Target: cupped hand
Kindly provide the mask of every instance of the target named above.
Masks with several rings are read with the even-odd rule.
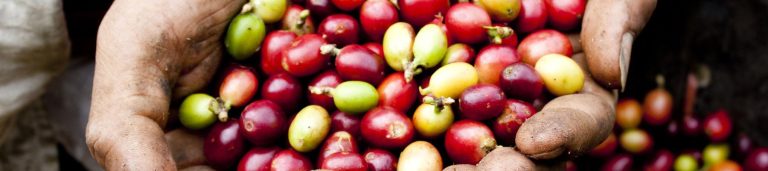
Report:
[[[97,41],[96,62],[91,110],[86,132],[87,143],[92,154],[99,163],[109,170],[177,170],[176,165],[164,136],[164,129],[169,117],[170,100],[182,97],[199,90],[209,82],[224,53],[221,38],[230,20],[241,8],[246,0],[170,0],[166,1],[146,0],[118,0],[113,3],[100,25]]]
[[[516,151],[536,161],[526,163],[539,163],[543,160],[555,159],[564,155],[578,155],[586,153],[604,140],[611,132],[614,124],[616,96],[611,90],[623,88],[628,70],[632,44],[636,35],[640,32],[650,16],[656,5],[656,0],[590,0],[587,5],[579,41],[578,40],[573,58],[582,68],[587,75],[582,91],[577,94],[565,95],[554,99],[545,105],[541,111],[530,118],[521,126],[516,137]],[[543,162],[549,164],[559,162]],[[578,53],[582,48],[584,53]]]

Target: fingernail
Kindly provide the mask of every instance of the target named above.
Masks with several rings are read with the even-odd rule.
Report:
[[[620,56],[619,60],[620,64],[619,64],[621,75],[620,79],[621,83],[620,88],[623,93],[626,84],[627,74],[628,76],[629,67],[631,56],[632,45],[634,40],[634,35],[628,32],[623,34],[620,49]]]

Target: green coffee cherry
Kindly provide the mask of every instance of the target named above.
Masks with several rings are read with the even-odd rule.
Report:
[[[298,112],[289,127],[288,134],[288,138],[290,146],[297,151],[302,152],[308,152],[317,148],[323,141],[327,135],[330,129],[331,120],[327,111],[319,105],[309,105]]]
[[[257,15],[252,12],[243,12],[245,13],[238,14],[230,23],[225,39],[225,45],[229,54],[238,60],[244,60],[250,58],[254,53],[258,51],[265,36],[266,32],[266,27],[263,20]]]
[[[186,127],[193,130],[197,130],[205,128],[211,125],[216,121],[217,115],[222,114],[224,118],[219,118],[226,122],[226,111],[229,107],[222,101],[216,99],[209,95],[201,93],[197,93],[189,96],[185,98],[181,105],[179,113],[179,118],[182,124]]]
[[[371,109],[378,105],[379,96],[376,88],[370,84],[366,82],[360,81],[347,81],[338,85],[332,93],[334,103],[338,109],[344,112],[355,114],[360,114],[366,112]]]
[[[440,27],[434,24],[428,24],[421,28],[421,29],[416,36],[414,42],[412,49],[414,56],[414,60],[405,66],[405,77],[406,81],[412,80],[413,76],[421,73],[422,69],[428,69],[437,66],[441,62],[444,57],[448,47],[446,34]]]

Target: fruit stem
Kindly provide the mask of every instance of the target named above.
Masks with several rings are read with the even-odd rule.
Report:
[[[699,88],[706,88],[709,84],[711,81],[711,72],[709,68],[706,64],[699,64],[696,68],[696,74],[695,74],[699,84],[698,83]]]
[[[485,26],[482,28],[486,29],[488,34],[491,38],[491,42],[495,44],[500,44],[502,43],[502,39],[506,38],[514,34],[514,30],[509,27],[503,26]]]
[[[436,99],[434,97],[430,96],[425,96],[423,99],[423,103],[428,104],[434,104]]]
[[[351,144],[353,140],[352,140],[351,136],[348,132],[344,131],[344,133],[339,135],[339,137],[338,142],[341,142],[339,143],[334,143],[332,144],[336,144],[338,149],[345,150],[353,150],[351,149],[347,149],[341,144]]]
[[[300,28],[304,26],[305,22],[305,20],[309,17],[310,13],[310,11],[306,9],[303,9],[299,14],[299,21],[296,22],[296,28]]]
[[[336,48],[335,45],[336,44],[325,44],[320,47],[320,51],[322,55],[326,55],[337,56],[339,54],[340,50],[341,49]]]
[[[434,16],[436,20],[438,20],[440,24],[443,24],[444,22],[444,15],[443,17],[442,13],[439,13]]]
[[[390,124],[388,129],[387,134],[385,137],[389,139],[394,139],[402,137],[405,135],[406,127],[406,126],[401,123],[394,123]]]
[[[405,66],[406,66],[410,63],[409,59],[401,59],[400,63],[401,63],[403,70],[405,70]]]
[[[404,65],[404,75],[406,82],[409,82],[414,79],[412,78],[416,75],[421,73],[422,72],[422,68],[420,65],[413,63],[415,62],[411,62]]]
[[[438,113],[443,110],[446,105],[450,105],[456,102],[455,101],[455,100],[449,97],[442,97],[436,98],[432,96],[425,96],[423,99],[423,103],[427,104],[434,105],[437,113]]]
[[[209,108],[213,113],[217,115],[218,119],[222,122],[226,122],[228,119],[228,111],[231,107],[231,103],[225,101],[219,97],[209,104]]]
[[[323,86],[319,87],[313,86],[309,86],[308,90],[309,88],[310,93],[315,94],[322,95],[326,95],[330,97],[333,97],[332,92],[335,89],[332,87],[327,87]]]
[[[487,138],[482,142],[481,147],[482,151],[483,149],[484,154],[488,154],[489,153],[497,147],[497,144],[494,138]]]
[[[389,0],[389,2],[391,2],[399,11],[400,9],[400,8],[398,4],[397,0]]]
[[[423,88],[419,86],[418,89],[419,89],[419,93],[424,96],[430,93],[431,93],[431,91],[429,87],[425,88]]]
[[[502,38],[498,36],[491,36],[491,43],[494,44],[501,44],[502,42]]]
[[[248,12],[254,11],[255,9],[251,3],[247,3],[245,4],[244,4],[240,12],[240,14],[244,14]]]
[[[217,114],[219,115],[217,115],[219,120],[222,122],[226,122],[228,119],[228,112],[224,110],[222,110],[222,111]]]
[[[663,88],[665,84],[664,76],[660,74],[657,74],[655,80],[656,78],[656,81],[658,88]]]

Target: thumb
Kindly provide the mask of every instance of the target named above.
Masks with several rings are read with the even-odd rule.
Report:
[[[515,143],[519,152],[529,157],[536,159],[553,159],[565,153],[572,155],[576,155],[583,154],[599,144],[610,134],[615,120],[615,97],[594,82],[590,77],[586,77],[581,93],[562,96],[558,97],[547,103],[541,111],[525,121],[519,129],[515,139]],[[573,56],[573,59],[580,65],[582,69],[586,69],[584,55],[578,54]]]
[[[637,34],[642,30],[650,16],[656,5],[656,0],[591,0],[587,6],[582,27],[581,39],[584,52],[587,56],[587,61],[590,71],[597,82],[608,88],[615,89],[623,89],[629,67],[629,62],[631,54],[632,44]]]
[[[175,38],[178,52],[185,56],[183,68],[179,74],[173,89],[173,99],[178,100],[202,89],[208,84],[219,65],[221,61],[221,57],[225,52],[222,51],[223,45],[222,41],[230,20],[241,11],[246,1],[242,0],[220,1],[192,0],[186,0],[177,3],[192,7],[195,11],[189,11],[174,13],[177,22],[182,25],[192,25],[183,27],[177,31],[188,34],[184,36]]]

